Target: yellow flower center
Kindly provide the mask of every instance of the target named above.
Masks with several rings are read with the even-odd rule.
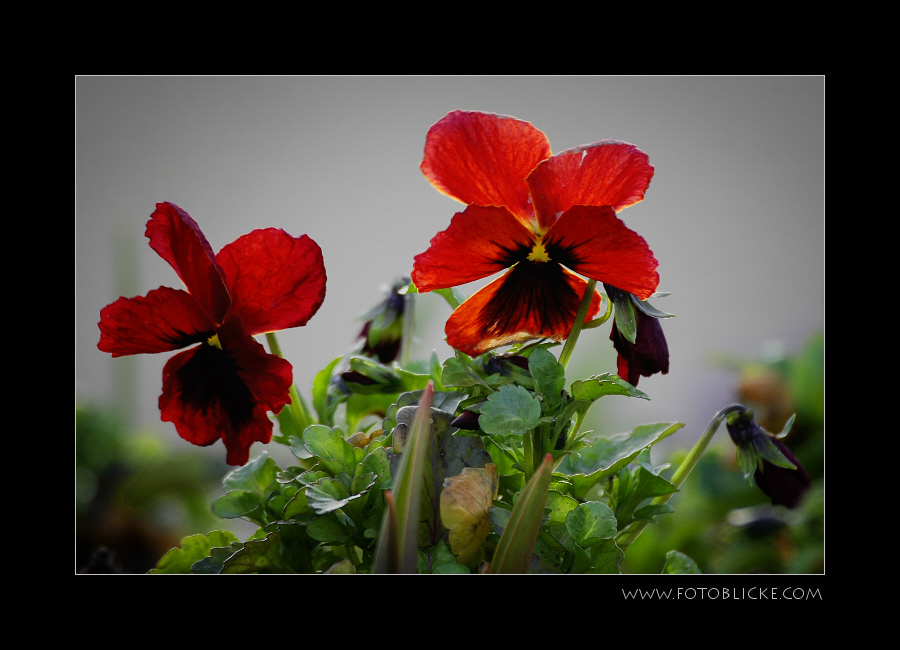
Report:
[[[217,334],[212,335],[207,341],[208,344],[212,346],[217,348],[222,349],[222,346],[220,342]]]
[[[549,262],[550,258],[541,240],[539,239],[534,245],[531,251],[527,257],[528,261],[537,262]]]

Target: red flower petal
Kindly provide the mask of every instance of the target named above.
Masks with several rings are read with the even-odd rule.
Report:
[[[305,325],[321,306],[325,296],[326,274],[321,251],[318,245],[306,235],[295,238],[280,229],[270,228],[251,232],[223,248],[216,258],[224,273],[233,302],[233,308],[240,316],[247,331],[252,335]]]
[[[99,325],[102,335],[97,347],[102,351],[112,353],[113,357],[145,353],[155,353],[176,350],[207,339],[215,333],[215,324],[192,295],[182,290],[163,287],[148,293],[147,297],[122,298],[102,309]]]
[[[231,318],[219,332],[222,349],[206,343],[177,355],[168,361],[163,371],[163,392],[159,400],[162,421],[174,422],[180,436],[195,445],[206,446],[221,438],[227,449],[227,463],[240,466],[248,461],[250,445],[256,442],[269,443],[274,425],[266,414],[267,410],[277,411],[290,401],[288,392],[291,381],[291,366],[287,361],[266,353],[261,345],[244,332],[238,318]]]
[[[473,205],[454,216],[448,229],[439,233],[431,240],[429,249],[414,258],[414,266],[411,277],[418,290],[423,292],[457,286],[487,277],[510,266],[520,259],[524,259],[532,249],[534,239],[530,231],[504,207],[483,207]]]
[[[534,211],[531,205],[525,178],[537,164],[551,156],[550,145],[545,135],[529,123],[508,116],[478,112],[453,111],[432,126],[427,135],[423,162],[420,166],[424,174],[438,190],[466,204],[505,206],[518,218],[526,222],[534,221]]]
[[[170,264],[191,294],[217,323],[221,323],[231,304],[227,289],[211,248],[196,222],[184,211],[174,204],[166,202],[157,204],[157,208],[148,222],[145,234],[150,240],[150,247]]]
[[[549,228],[559,215],[574,205],[611,206],[618,211],[643,199],[654,172],[646,154],[633,145],[612,140],[606,140],[561,152],[538,165],[527,179],[538,220],[543,231]]]
[[[547,338],[558,341],[565,339],[571,330],[586,284],[584,280],[555,263],[523,261],[517,264],[508,272],[473,295],[455,310],[448,320],[445,329],[449,345],[471,356],[476,356],[496,347],[538,338]],[[595,290],[585,323],[599,312],[601,296]]]
[[[600,207],[576,205],[567,210],[545,234],[544,243],[551,260],[555,261],[582,275],[615,286],[646,300],[656,289],[660,280],[656,270],[658,263],[646,242],[641,236],[627,228],[609,205]]]

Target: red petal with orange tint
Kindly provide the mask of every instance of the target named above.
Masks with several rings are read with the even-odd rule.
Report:
[[[457,286],[487,277],[510,266],[520,259],[526,259],[535,241],[530,231],[506,209],[501,207],[483,207],[473,205],[454,216],[448,229],[438,234],[431,240],[429,250],[415,257],[411,277],[418,290],[423,292]]]
[[[295,238],[280,229],[270,228],[254,231],[225,246],[216,258],[224,273],[231,295],[235,312],[239,314],[249,334],[253,335],[305,325],[321,306],[325,296],[326,274],[320,247],[306,235]]]
[[[180,349],[197,342],[204,341],[215,333],[215,324],[192,295],[182,290],[162,287],[148,293],[147,297],[122,298],[102,309],[99,325],[102,335],[97,347],[102,351],[111,353],[113,357],[145,353],[156,353]]]
[[[445,329],[449,345],[471,356],[476,356],[499,346],[540,338],[548,338],[559,342],[567,337],[571,329],[587,283],[558,264],[523,261],[516,265],[508,272],[473,295],[455,310],[447,322]],[[585,322],[594,317],[600,309],[600,295],[595,291]]]
[[[551,155],[550,146],[546,136],[529,123],[508,116],[478,112],[453,111],[432,126],[427,135],[424,158],[420,166],[424,174],[438,190],[466,204],[505,206],[518,218],[526,222],[532,221],[534,216],[525,179],[536,165]]]
[[[215,257],[209,244],[195,221],[184,211],[174,204],[166,202],[157,204],[157,208],[148,222],[145,234],[150,240],[150,247],[170,264],[191,294],[217,323],[222,322],[231,303],[221,271],[215,261]]]
[[[632,144],[608,140],[560,152],[537,166],[527,179],[540,225],[545,230],[550,227],[559,215],[574,205],[611,206],[616,212],[643,199],[654,172],[647,155]]]
[[[614,286],[629,292],[645,300],[657,289],[659,278],[657,271],[658,263],[646,242],[641,236],[627,228],[609,205],[600,207],[576,205],[564,213],[548,231],[544,238],[546,249],[551,259],[582,275]]]
[[[163,392],[159,400],[162,420],[174,423],[180,436],[195,445],[206,446],[221,438],[227,449],[227,463],[240,466],[248,461],[250,445],[256,442],[268,443],[271,439],[273,424],[267,415],[267,409],[276,411],[290,401],[288,391],[291,380],[291,368],[288,362],[275,356],[266,354],[261,345],[241,331],[240,320],[232,318],[219,332],[222,349],[205,343],[175,356],[168,361],[163,371]]]

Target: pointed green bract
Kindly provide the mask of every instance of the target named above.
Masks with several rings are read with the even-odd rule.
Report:
[[[548,453],[521,493],[510,515],[494,554],[490,567],[490,572],[495,574],[506,573],[528,573],[532,557],[544,515],[552,473],[552,457]]]

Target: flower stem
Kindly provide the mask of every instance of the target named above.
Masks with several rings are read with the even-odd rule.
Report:
[[[298,431],[302,432],[316,420],[311,416],[308,406],[299,392],[293,382],[288,390],[291,398],[290,411]],[[266,338],[271,352],[280,358],[284,358],[283,354],[274,332],[266,333]]]
[[[722,409],[716,414],[703,434],[669,481],[676,488],[676,492],[658,496],[650,502],[651,506],[664,504],[675,494],[697,463],[724,419],[729,413],[746,410],[746,406],[735,404]],[[625,530],[617,540],[617,544],[623,552],[635,541],[647,525],[648,521],[636,521],[633,526]]]
[[[588,310],[590,306],[597,282],[596,280],[590,279],[587,283],[582,299],[571,330],[559,358],[559,363],[566,367],[583,326]]]

